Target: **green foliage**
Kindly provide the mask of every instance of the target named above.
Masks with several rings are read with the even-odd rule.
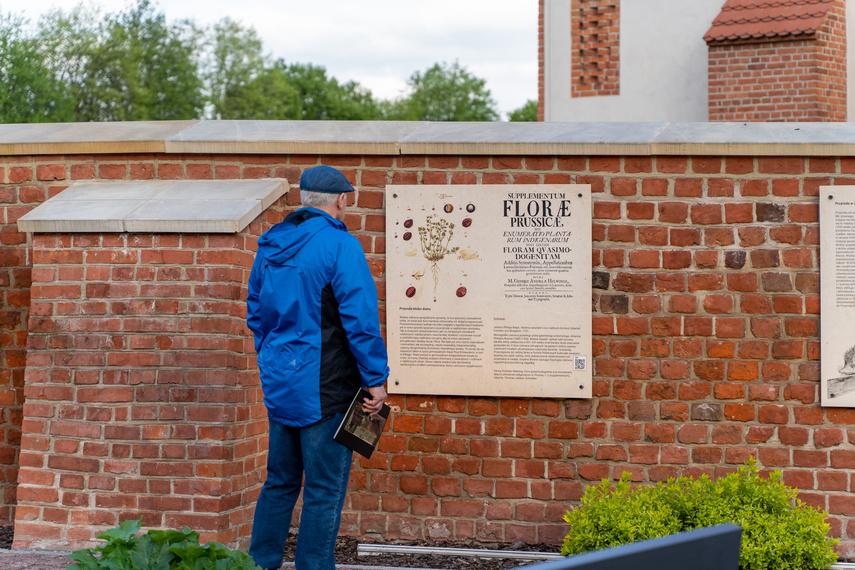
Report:
[[[141,0],[134,8],[124,13],[108,15],[99,30],[99,41],[94,44],[89,52],[84,81],[78,94],[78,120],[150,120],[191,119],[199,116],[204,106],[202,87],[194,57],[196,46],[193,31],[178,25],[167,25],[163,13],[157,13],[147,0]]]
[[[510,112],[508,118],[510,122],[536,122],[538,119],[538,102],[535,100],[529,100],[521,107]]]
[[[753,459],[733,473],[714,482],[705,476],[697,479],[683,477],[653,486],[633,488],[626,473],[613,487],[606,480],[587,489],[578,508],[567,513],[565,519],[570,525],[570,533],[565,537],[562,554],[569,555],[667,535],[686,530],[731,522],[743,527],[740,563],[741,570],[823,569],[837,561],[833,547],[839,541],[828,536],[829,526],[825,521],[826,513],[806,505],[797,499],[795,490],[784,485],[779,472],[773,472],[768,480],[762,477]]]
[[[341,82],[329,76],[323,66],[274,60],[264,54],[262,41],[254,29],[227,18],[209,27],[199,28],[191,21],[168,22],[153,0],[136,0],[123,12],[103,14],[96,5],[83,3],[68,12],[56,8],[40,19],[36,28],[28,28],[22,18],[0,16],[0,85],[12,86],[0,92],[0,122],[121,121],[172,120],[206,118],[236,120],[377,120],[496,121],[499,116],[485,81],[474,76],[458,63],[437,65],[409,77],[409,95],[395,101],[378,101],[357,81]],[[523,109],[513,112],[511,117],[525,117]]]
[[[213,48],[208,60],[205,75],[209,92],[209,100],[212,107],[211,116],[215,119],[237,119],[260,118],[254,115],[262,112],[274,97],[274,93],[260,94],[251,87],[265,71],[265,59],[262,53],[262,42],[254,29],[244,27],[229,18],[225,18],[213,26]]]
[[[73,99],[68,95],[65,84],[54,77],[46,65],[38,42],[25,34],[25,22],[23,18],[0,14],[0,83],[3,87],[0,91],[0,123],[55,122],[70,121],[73,116]]]
[[[387,119],[396,120],[455,121],[496,121],[499,116],[496,110],[496,105],[484,80],[472,75],[456,61],[452,64],[436,64],[423,73],[415,72],[410,78],[408,85],[411,93],[402,99],[385,105],[384,111]]]
[[[139,0],[137,4],[126,12],[102,16],[98,10],[81,5],[67,14],[56,9],[40,21],[38,41],[49,62],[53,76],[65,82],[75,103],[74,121],[162,120],[199,118],[205,105],[196,57],[200,34],[190,23],[167,24],[164,13],[158,13],[148,0]]]
[[[98,537],[107,543],[96,548],[75,551],[68,557],[75,561],[65,570],[254,570],[258,568],[250,556],[242,551],[233,551],[214,541],[200,546],[198,533],[186,527],[182,531],[170,530],[150,530],[146,534],[137,536],[141,528],[141,519],[136,521],[124,521],[116,528],[100,533]]]
[[[288,118],[308,120],[371,120],[380,118],[380,112],[370,92],[355,82],[340,83],[334,78],[327,77],[325,68],[308,64],[292,64],[287,66],[280,60],[273,65],[297,92],[297,106]]]

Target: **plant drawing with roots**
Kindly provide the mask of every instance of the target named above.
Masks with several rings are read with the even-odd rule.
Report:
[[[422,252],[424,256],[430,263],[430,268],[434,281],[434,295],[436,295],[437,284],[440,278],[440,274],[438,263],[446,256],[454,253],[458,251],[459,247],[449,248],[453,233],[454,224],[447,221],[432,214],[427,217],[425,227],[418,228]]]

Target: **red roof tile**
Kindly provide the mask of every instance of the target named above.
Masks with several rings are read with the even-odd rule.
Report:
[[[803,36],[813,34],[818,30],[832,5],[833,0],[726,0],[722,10],[704,37],[706,43],[723,43],[753,41],[769,41],[791,39],[795,36]]]

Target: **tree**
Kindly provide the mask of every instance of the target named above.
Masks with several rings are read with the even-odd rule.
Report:
[[[10,14],[5,16],[0,15],[0,85],[5,86],[0,91],[0,123],[55,122],[70,121],[73,117],[73,101],[62,81],[56,79],[45,64],[38,42],[25,34],[25,20]]]
[[[324,67],[307,64],[294,64],[287,66],[280,60],[277,64],[288,77],[299,93],[300,106],[298,115],[291,118],[313,120],[369,120],[381,118],[380,111],[370,92],[354,81],[341,84],[334,78],[328,78]]]
[[[301,104],[299,91],[278,65],[261,69],[257,76],[245,83],[231,87],[227,92],[226,105],[222,107],[221,118],[237,120],[276,120],[299,119],[299,111]]]
[[[69,98],[73,100],[74,108],[73,120],[79,120],[79,100],[87,80],[87,70],[89,66],[90,54],[99,40],[99,22],[103,19],[100,10],[81,4],[67,13],[54,8],[39,20],[37,39],[45,64],[55,78],[67,85]]]
[[[207,70],[204,75],[207,86],[212,119],[248,119],[263,118],[264,109],[272,103],[269,97],[276,94],[276,78],[271,77],[261,80],[262,84],[256,84],[265,72],[265,59],[262,53],[262,42],[253,28],[245,28],[239,23],[229,18],[224,18],[213,27],[213,47],[207,63]],[[268,91],[267,97],[258,92],[257,88]]]
[[[528,100],[523,106],[510,112],[508,118],[512,122],[536,122],[538,119],[538,102],[535,100]]]
[[[396,101],[376,101],[369,90],[354,81],[342,82],[328,75],[324,67],[311,64],[286,64],[283,59],[272,61],[262,53],[263,43],[254,29],[227,18],[212,27],[199,30],[191,20],[168,24],[164,14],[156,11],[151,0],[133,0],[137,3],[124,12],[102,15],[101,10],[82,3],[68,13],[56,9],[40,19],[37,33],[27,35],[20,19],[0,17],[0,84],[10,88],[0,91],[0,121],[143,121],[209,117],[214,119],[371,120],[493,121],[499,116],[484,80],[472,76],[459,62],[437,64],[410,77],[408,95]]]
[[[214,109],[218,118],[229,119],[329,120],[366,120],[382,118],[379,109],[370,92],[355,82],[341,84],[334,78],[327,77],[325,68],[308,64],[287,64],[281,59],[268,66],[244,67],[242,71],[234,72],[236,66],[231,66],[232,71],[224,83],[222,103],[214,102]],[[233,43],[232,59],[238,52],[238,44]],[[248,52],[244,51],[244,61],[249,61]]]
[[[383,107],[388,119],[402,120],[457,121],[496,121],[499,116],[496,105],[484,80],[472,75],[456,61],[450,65],[446,63],[436,64],[423,73],[415,72],[410,78],[408,84],[410,94]]]
[[[164,15],[156,12],[149,0],[140,0],[137,4],[126,12],[97,17],[80,6],[68,15],[58,11],[51,12],[41,27],[40,40],[58,50],[51,64],[55,77],[66,77],[76,103],[75,121],[163,120],[200,118],[205,106],[197,60],[199,33],[188,21],[168,25]]]
[[[108,16],[102,31],[103,40],[90,55],[88,74],[93,88],[90,100],[99,102],[100,108],[90,116],[80,117],[84,120],[155,120],[200,118],[204,104],[201,81],[194,55],[197,51],[195,32],[181,24],[167,25],[163,14],[155,12],[148,0],[142,0],[128,12]]]

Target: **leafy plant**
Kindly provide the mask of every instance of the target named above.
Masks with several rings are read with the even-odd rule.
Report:
[[[134,521],[124,521],[117,527],[96,536],[108,542],[95,548],[75,551],[68,557],[75,561],[65,570],[257,570],[257,566],[248,554],[238,550],[230,550],[218,542],[210,542],[204,545],[199,545],[199,534],[186,527],[182,531],[172,530],[149,530],[146,534],[137,536],[141,528],[141,519]]]
[[[739,524],[743,528],[740,562],[741,570],[823,569],[838,561],[833,547],[839,542],[828,535],[829,526],[825,521],[827,513],[809,506],[797,499],[796,490],[782,484],[780,472],[773,472],[768,479],[761,477],[759,466],[751,459],[734,473],[713,482],[706,475],[698,479],[682,477],[652,486],[632,487],[627,473],[613,486],[606,480],[587,489],[578,508],[565,514],[565,519],[570,525],[570,533],[565,537],[562,553],[566,555],[580,553],[728,522]]]

